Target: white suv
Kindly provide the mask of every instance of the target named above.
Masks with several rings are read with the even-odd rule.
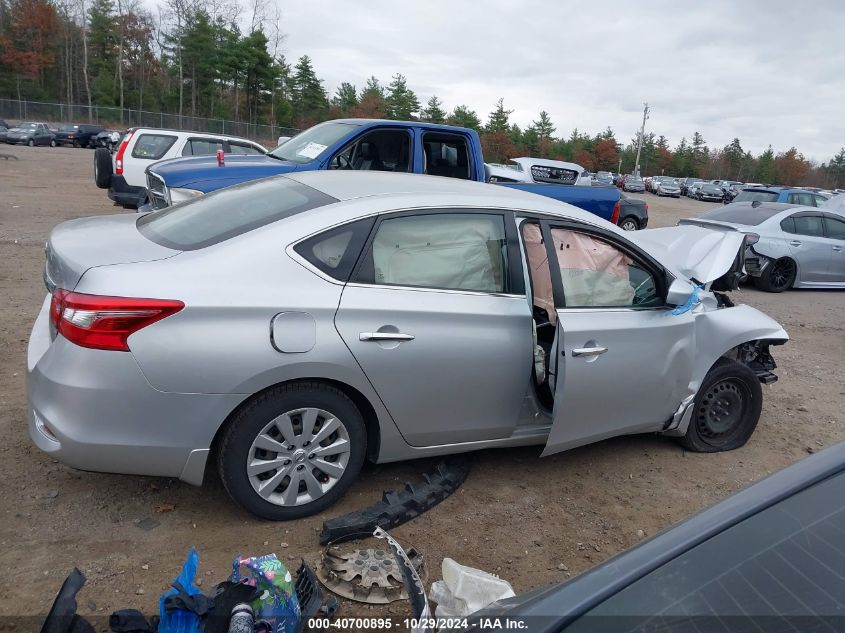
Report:
[[[259,144],[246,139],[224,135],[151,128],[130,128],[124,135],[113,160],[110,151],[100,147],[94,154],[94,176],[97,186],[108,190],[109,198],[127,208],[137,208],[145,203],[147,195],[145,170],[148,166],[159,161],[179,157],[215,155],[220,148],[227,154],[266,154],[267,150]]]

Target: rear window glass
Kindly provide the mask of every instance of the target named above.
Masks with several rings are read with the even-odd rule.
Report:
[[[136,158],[156,160],[162,158],[174,143],[177,136],[158,134],[141,134],[136,142],[132,152],[132,157]]]
[[[374,223],[376,218],[367,218],[335,228],[308,239],[296,245],[294,249],[310,263],[324,273],[340,281],[347,281],[356,261]]]
[[[734,200],[734,202],[752,202],[756,201],[765,202],[776,202],[780,196],[777,192],[773,192],[756,190],[746,190],[740,191]]]
[[[334,203],[336,199],[312,188],[283,177],[279,177],[232,187],[155,212],[142,216],[137,223],[139,231],[150,240],[163,246],[179,250],[195,250],[219,243],[255,229],[308,210]]]
[[[704,219],[753,226],[760,224],[779,211],[775,211],[762,207],[755,207],[748,205],[729,205],[718,208],[706,212],[697,217]]]

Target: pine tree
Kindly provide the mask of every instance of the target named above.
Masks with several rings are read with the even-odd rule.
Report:
[[[480,131],[482,127],[481,121],[476,112],[470,109],[465,105],[457,105],[446,119],[446,123],[450,125],[468,128]]]
[[[510,130],[509,117],[513,112],[513,110],[505,110],[502,97],[496,103],[494,110],[490,113],[485,130],[490,133],[497,132],[501,132],[508,133]]]
[[[343,82],[337,89],[335,95],[332,100],[332,105],[336,107],[340,110],[341,114],[345,116],[350,114],[359,103],[356,87],[349,82]]]
[[[295,119],[301,126],[321,120],[328,107],[327,97],[321,81],[317,77],[309,57],[305,54],[298,61],[294,68],[294,74],[292,80],[292,102]]]
[[[396,74],[388,87],[386,99],[388,108],[388,118],[396,120],[413,120],[420,109],[420,104],[414,92],[407,87],[406,78],[400,74]]]
[[[551,120],[548,113],[544,110],[539,113],[539,119],[532,122],[531,126],[536,132],[539,139],[550,139],[554,133],[556,129]]]
[[[435,94],[428,101],[426,106],[420,113],[420,119],[423,121],[440,124],[445,122],[446,117],[446,113],[442,108],[442,103]]]
[[[764,184],[769,184],[774,182],[776,178],[775,167],[775,159],[772,147],[769,145],[767,149],[757,158],[757,169],[754,176],[757,181]]]

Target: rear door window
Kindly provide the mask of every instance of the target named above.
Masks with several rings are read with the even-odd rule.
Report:
[[[265,153],[259,148],[249,144],[241,142],[229,141],[229,153],[243,155],[262,155]]]
[[[796,234],[808,236],[823,236],[824,234],[822,219],[820,216],[802,215],[797,214],[792,217],[794,221],[795,229]]]
[[[794,193],[789,195],[788,199],[789,203],[802,205],[803,206],[816,206],[814,198],[812,194],[806,193]]]
[[[192,138],[187,141],[182,151],[182,156],[209,156],[216,155],[219,149],[224,149],[224,142],[219,139],[204,139]]]
[[[469,152],[466,139],[462,135],[426,132],[423,135],[423,143],[426,174],[463,179],[471,179],[471,170],[469,158]]]
[[[833,239],[845,240],[845,220],[832,217],[828,215],[824,217],[824,222],[826,229],[826,236]]]
[[[142,159],[157,160],[163,157],[176,141],[177,137],[173,135],[144,133],[139,136],[132,151],[132,157]]]

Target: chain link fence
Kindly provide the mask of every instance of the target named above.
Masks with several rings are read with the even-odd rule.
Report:
[[[242,137],[258,141],[269,147],[275,147],[278,136],[293,136],[299,129],[263,124],[254,124],[246,122],[146,111],[127,108],[77,105],[9,99],[0,99],[0,118],[18,121],[31,120],[52,123],[93,123],[120,130],[130,127],[148,127],[174,129]]]

